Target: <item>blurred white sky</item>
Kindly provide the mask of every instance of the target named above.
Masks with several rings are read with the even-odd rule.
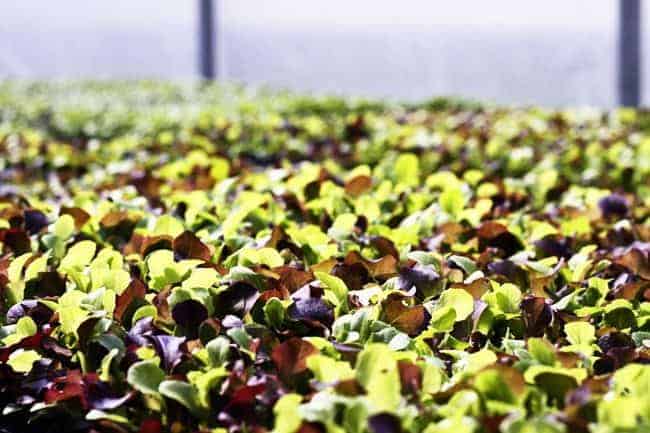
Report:
[[[294,26],[309,28],[334,24],[357,29],[372,26],[405,26],[428,27],[435,25],[462,25],[489,28],[496,31],[502,28],[537,29],[567,28],[578,29],[598,29],[616,13],[616,2],[611,0],[585,0],[532,2],[517,0],[458,0],[451,2],[424,0],[408,0],[401,2],[390,0],[330,0],[326,1],[282,0],[217,0],[228,21],[245,25],[277,27]],[[122,26],[166,26],[191,23],[194,19],[192,14],[196,2],[192,0],[113,0],[109,1],[59,0],[55,2],[46,2],[42,0],[22,0],[15,2],[3,2],[0,7],[5,25],[32,26],[37,22],[41,26],[57,28],[75,26],[113,25]]]
[[[578,104],[611,105],[615,103],[617,0],[549,0],[542,2],[514,0],[458,0],[451,2],[424,0],[309,0],[218,0],[220,13],[220,68],[227,78],[305,90],[412,99],[419,99],[438,94],[452,94],[507,103]],[[196,0],[122,0],[100,1],[76,0],[22,0],[0,2],[0,77],[76,78],[149,77],[188,79],[196,74]],[[645,91],[645,100],[650,101],[650,91]]]
[[[561,28],[584,29],[602,29],[603,24],[609,21],[615,11],[615,2],[611,0],[575,0],[569,1],[553,0],[541,2],[514,0],[457,0],[453,2],[425,0],[406,0],[399,2],[392,0],[340,0],[318,1],[290,0],[238,0],[230,2],[222,1],[225,11],[225,17],[244,25],[282,27],[293,26],[311,29],[315,27],[326,27],[332,24],[350,29],[393,26],[423,28],[435,26],[466,26],[497,31],[507,29],[548,30]]]

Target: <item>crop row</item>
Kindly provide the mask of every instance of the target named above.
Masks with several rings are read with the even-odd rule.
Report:
[[[178,86],[158,83],[76,84],[3,83],[0,92],[0,432],[106,432],[447,433],[617,433],[650,431],[650,141],[647,112],[630,110],[510,108],[440,99],[418,104],[308,97],[230,86]]]

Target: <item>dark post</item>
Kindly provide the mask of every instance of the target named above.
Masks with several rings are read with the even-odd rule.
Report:
[[[619,101],[620,105],[634,107],[638,107],[640,104],[641,50],[640,52],[641,44],[640,36],[641,28],[641,15],[640,6],[641,0],[619,0],[619,27],[618,50],[618,79]]]
[[[214,0],[199,0],[199,67],[201,77],[206,80],[212,80],[216,78],[215,69],[215,57],[214,53],[216,44],[214,18]]]

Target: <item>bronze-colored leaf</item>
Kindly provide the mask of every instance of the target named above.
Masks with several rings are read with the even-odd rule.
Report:
[[[173,250],[176,256],[181,259],[197,259],[206,261],[210,261],[212,255],[209,247],[200,240],[195,234],[190,231],[185,231],[174,239],[172,245]]]
[[[409,299],[397,293],[395,293],[388,296],[382,303],[382,319],[396,328],[404,332],[410,336],[415,336],[421,333],[428,325],[431,316],[423,305],[407,305]]]
[[[347,194],[353,197],[356,197],[364,193],[369,190],[372,186],[372,177],[365,175],[358,175],[349,180],[345,184],[345,190]]]
[[[306,360],[310,355],[318,353],[318,349],[310,343],[303,339],[294,337],[274,347],[272,352],[271,357],[278,371],[281,378],[286,381],[291,379],[292,376],[302,373],[307,370]]]

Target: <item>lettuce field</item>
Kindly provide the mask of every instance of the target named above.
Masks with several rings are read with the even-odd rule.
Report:
[[[631,110],[508,108],[441,98],[416,104],[306,96],[233,86],[185,86],[151,82],[68,84],[0,83],[0,433],[192,433],[641,433],[650,431],[650,112]]]

